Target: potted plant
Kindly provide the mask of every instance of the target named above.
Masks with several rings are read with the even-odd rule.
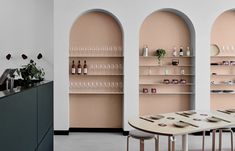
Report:
[[[161,65],[161,59],[164,58],[165,54],[166,56],[166,51],[163,49],[157,49],[155,53],[156,58],[157,57],[159,65]]]
[[[17,69],[18,76],[19,75],[22,79],[22,85],[33,84],[31,83],[39,82],[45,79],[44,78],[45,73],[43,68],[41,68],[37,67],[35,62],[33,60],[29,60],[31,61],[26,65],[23,65],[22,68]]]

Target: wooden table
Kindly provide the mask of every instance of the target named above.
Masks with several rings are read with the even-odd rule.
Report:
[[[178,115],[185,112],[190,112],[188,111],[183,111],[183,112],[160,114],[159,115],[164,115],[164,118],[156,120],[151,119],[150,116],[152,115],[146,116],[141,117],[143,118],[134,118],[129,120],[129,124],[133,127],[140,130],[147,132],[153,133],[157,135],[164,135],[169,137],[168,148],[171,148],[172,151],[175,151],[175,136],[177,136],[181,135],[182,137],[182,150],[184,151],[188,151],[188,134],[198,132],[209,130],[214,130],[213,133],[213,140],[215,140],[215,130],[221,128],[225,127],[234,126],[235,124],[235,115],[231,114],[228,114],[216,111],[209,112],[195,111],[197,113],[189,116],[182,115]],[[188,123],[192,124],[191,125],[181,128],[175,126],[174,123],[179,121],[182,121]],[[217,122],[208,122],[207,118],[213,116],[222,119],[221,121]],[[212,151],[215,151],[215,142],[214,142],[212,147]],[[143,146],[141,150],[142,151],[144,151]],[[164,124],[167,126],[162,126],[162,124]]]

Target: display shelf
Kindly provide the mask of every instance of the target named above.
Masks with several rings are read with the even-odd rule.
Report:
[[[143,74],[140,74],[140,76],[194,76],[194,74],[145,74],[147,75]]]
[[[192,92],[165,92],[151,93],[143,93],[141,92],[138,94],[143,95],[190,95],[195,93]]]
[[[169,86],[188,86],[195,85],[193,83],[179,84],[171,84],[157,83],[140,83],[140,85],[156,85]]]
[[[70,90],[69,94],[85,95],[121,95],[124,93],[122,92],[84,92],[72,91]]]
[[[123,58],[123,56],[68,56],[71,58]]]
[[[234,74],[217,74],[215,75],[211,74],[211,76],[216,76],[214,77],[219,76],[235,76]]]
[[[80,77],[93,76],[123,76],[123,74],[92,74],[82,75],[74,74],[76,75],[70,74],[70,76],[74,76],[75,78],[75,76]]]
[[[173,58],[189,58],[190,59],[194,57],[195,56],[166,56],[162,59]],[[156,60],[156,56],[145,56],[147,57],[143,56],[138,56],[141,58],[151,58],[151,59],[155,58]]]
[[[235,56],[228,56],[224,55],[226,56],[211,56],[211,58],[235,58]]]
[[[235,65],[211,65],[211,67],[235,67]]]
[[[219,93],[211,92],[211,94],[216,95],[214,94],[223,95],[228,95],[235,94],[235,92],[227,93],[222,93],[224,92]]]
[[[218,83],[216,84],[211,84],[211,86],[235,86],[235,83],[231,84]]]
[[[138,67],[149,67],[147,68],[152,67],[159,67],[157,68],[166,67],[193,67],[193,65],[141,65]]]

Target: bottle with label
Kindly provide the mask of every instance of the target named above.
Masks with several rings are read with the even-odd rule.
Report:
[[[172,54],[175,58],[177,55],[176,46],[175,48],[174,46]]]
[[[183,56],[184,55],[183,48],[182,46],[180,47],[179,56]]]
[[[79,59],[77,69],[77,74],[80,75],[81,75],[82,71],[82,67]]]
[[[192,55],[191,54],[190,49],[191,48],[187,47],[186,54],[188,56]]]
[[[75,64],[73,59],[71,69],[71,73],[74,74],[76,73],[76,69]]]
[[[148,46],[146,44],[143,49],[143,56],[146,57],[148,56]]]
[[[86,75],[87,75],[88,71],[87,64],[86,65],[86,60],[84,60],[83,70],[83,74]]]

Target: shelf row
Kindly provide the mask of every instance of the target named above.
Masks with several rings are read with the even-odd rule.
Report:
[[[110,56],[112,55],[108,56],[100,56],[102,55],[98,56],[100,55],[95,56],[91,56],[87,55],[87,56],[74,55],[72,56],[68,56],[71,58],[122,58],[125,56],[117,56],[119,55],[115,56],[116,55]],[[196,56],[194,56],[166,56],[163,58],[192,58]],[[211,56],[211,58],[235,58],[235,56]],[[146,56],[148,57],[142,56],[138,56],[141,58],[156,58],[156,56]]]

